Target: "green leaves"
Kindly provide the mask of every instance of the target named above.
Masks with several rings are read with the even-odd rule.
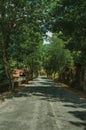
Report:
[[[54,71],[54,73],[59,72],[57,73],[62,73],[64,69],[72,65],[73,65],[73,59],[71,54],[69,50],[67,49],[65,49],[65,45],[64,41],[58,38],[57,35],[55,35],[51,38],[50,42],[51,40],[51,43],[47,45],[47,49],[46,50],[44,60],[45,58],[44,62],[44,66],[47,72],[53,73]]]
[[[68,40],[70,41],[66,43],[68,43],[66,47],[71,51],[71,52],[76,51],[76,55],[78,52],[79,51],[81,51],[81,56],[79,56],[75,55],[77,60],[78,57],[78,63],[82,65],[83,63],[81,61],[83,53],[86,55],[85,52],[86,54],[86,35],[85,37],[86,33],[86,22],[85,24],[86,18],[86,1],[82,0],[68,0],[70,1],[64,0],[60,0],[58,3],[62,6],[60,6],[57,4],[55,4],[52,8],[50,12],[51,20],[51,22],[49,26],[51,26],[52,33],[53,32],[57,32],[61,31],[63,35],[63,39],[65,37],[66,40]],[[83,61],[85,64],[84,60]],[[74,58],[75,60],[75,57]]]

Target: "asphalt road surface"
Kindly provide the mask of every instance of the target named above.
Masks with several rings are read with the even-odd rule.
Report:
[[[20,92],[16,94],[15,94],[8,99],[6,99],[4,103],[1,105],[0,106],[0,130],[86,130],[86,100],[85,100],[74,94],[70,92],[59,86],[58,86],[50,80],[45,77],[38,77],[38,78],[34,80],[31,84],[27,84],[25,88]]]

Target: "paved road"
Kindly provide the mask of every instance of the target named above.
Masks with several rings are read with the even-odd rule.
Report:
[[[40,77],[36,79],[30,84],[26,86],[20,93],[16,94],[15,94],[4,102],[1,106],[0,104],[0,130],[86,130],[86,100],[82,99],[79,97],[69,92],[63,88],[55,84],[50,80],[45,77]]]

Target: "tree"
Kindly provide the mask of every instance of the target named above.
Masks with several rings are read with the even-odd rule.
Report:
[[[0,9],[1,7],[0,14],[0,29],[1,39],[3,54],[2,52],[3,56],[3,61],[7,77],[8,77],[10,84],[10,86],[8,87],[12,88],[12,75],[10,66],[9,62],[8,51],[10,43],[11,34],[12,34],[17,30],[19,29],[17,28],[20,28],[21,23],[25,21],[26,19],[27,12],[27,8],[28,4],[26,0],[22,1],[18,0],[20,1],[16,0],[15,1],[9,0],[3,0],[3,1],[1,0],[0,3]]]
[[[83,86],[82,81],[83,83],[82,79],[84,79],[86,80],[85,76],[84,76],[86,72],[86,61],[85,63],[86,56],[85,58],[86,52],[86,36],[85,38],[86,30],[86,23],[85,25],[86,17],[86,2],[83,0],[75,0],[77,1],[72,0],[66,1],[68,0],[61,0],[59,1],[55,0],[56,3],[54,4],[50,10],[49,14],[51,18],[47,25],[49,29],[50,26],[50,30],[53,32],[60,32],[63,34],[59,37],[63,39],[68,42],[67,43],[66,49],[67,48],[71,51],[74,58],[74,62],[76,67],[77,67],[76,78],[79,80],[75,81],[79,83],[77,84]],[[84,72],[83,74],[83,70],[84,68]],[[86,85],[86,84],[84,85],[85,87]],[[49,27],[48,25],[49,23]]]
[[[45,7],[44,1],[38,1],[18,0],[13,1],[11,0],[1,0],[0,3],[0,29],[1,41],[3,53],[2,52],[3,57],[3,61],[6,73],[7,76],[10,82],[10,88],[12,88],[12,73],[10,63],[10,54],[12,58],[14,54],[15,55],[16,55],[14,50],[17,48],[17,39],[16,35],[20,36],[19,35],[18,33],[21,33],[18,31],[22,31],[22,27],[26,24],[25,26],[31,30],[29,32],[30,36],[30,42],[33,43],[38,42],[39,38],[36,35],[39,35],[36,33],[35,38],[34,35],[35,32],[39,32],[41,33],[39,34],[43,34],[43,31],[42,31],[44,27],[42,26],[43,24],[44,19],[43,16],[45,15],[43,11],[44,5]],[[12,46],[14,46],[14,48],[13,53],[11,50]],[[25,41],[23,41],[23,44],[26,40],[26,38],[24,36]],[[25,29],[24,31],[23,29],[23,35],[24,33]],[[31,47],[30,50],[28,51],[31,51]],[[36,39],[38,38],[38,40]],[[27,53],[26,51],[25,53]],[[21,57],[20,59],[22,59]],[[29,26],[26,26],[27,25]],[[16,40],[15,38],[16,37]],[[32,42],[31,41],[32,39]]]
[[[45,55],[44,66],[47,72],[47,73],[51,74],[54,73],[54,75],[57,71],[60,75],[64,70],[64,69],[72,65],[73,64],[73,60],[71,54],[69,50],[65,48],[65,44],[63,40],[59,39],[56,34],[50,39],[50,44],[47,45],[47,52],[46,50]]]

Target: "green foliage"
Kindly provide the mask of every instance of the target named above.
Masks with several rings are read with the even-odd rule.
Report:
[[[54,35],[51,39],[50,41],[51,43],[47,45],[47,47],[44,57],[44,66],[47,72],[47,73],[51,73],[55,72],[53,73],[59,72],[57,73],[62,73],[64,69],[72,65],[73,63],[73,59],[69,50],[67,49],[65,49],[65,45],[64,41],[58,38],[57,35]]]
[[[85,24],[86,18],[86,1],[84,0],[51,0],[1,0],[0,3],[0,58],[1,56],[0,63],[0,78],[2,81],[2,77],[5,73],[4,72],[7,68],[7,73],[9,72],[10,73],[12,69],[17,68],[21,68],[25,65],[29,68],[31,69],[32,73],[37,73],[41,66],[44,66],[48,74],[49,73],[50,74],[58,72],[59,74],[63,72],[66,68],[68,68],[73,65],[73,61],[75,65],[77,65],[86,66],[86,22]],[[43,37],[47,37],[46,36],[45,32],[50,31],[53,33],[58,33],[53,35],[53,37],[49,39],[50,43],[50,44],[46,45],[42,45],[43,43]]]
[[[85,60],[83,60],[83,55],[86,55],[85,52],[86,54],[86,36],[85,38],[86,30],[86,23],[85,25],[86,17],[86,2],[83,0],[77,1],[79,0],[74,1],[74,0],[65,1],[67,0],[61,0],[59,1],[60,7],[58,4],[54,5],[54,6],[51,12],[52,16],[52,17],[54,20],[53,24],[51,25],[52,27],[53,32],[57,32],[62,31],[62,34],[67,38],[65,39],[70,39],[68,44],[67,46],[68,50],[69,48],[74,54],[76,50],[76,54],[78,54],[79,51],[81,55],[74,55],[74,59],[78,59],[78,62],[79,64],[83,65],[83,61],[85,66]],[[75,60],[75,65],[77,61],[77,60]]]
[[[47,0],[46,2],[42,1],[38,1],[18,0],[12,1],[14,0],[8,1],[10,0],[1,0],[0,3],[0,33],[1,39],[0,37],[1,43],[1,44],[3,43],[2,48],[3,46],[2,51],[3,49],[5,53],[6,54],[2,53],[3,61],[5,67],[6,73],[9,73],[9,80],[11,76],[11,69],[19,67],[23,67],[25,64],[31,67],[33,69],[32,64],[34,64],[34,70],[37,71],[39,67],[38,67],[40,63],[39,62],[39,58],[38,53],[39,55],[39,49],[40,41],[42,41],[42,35],[44,32],[44,24],[43,26],[45,19],[44,21],[45,13],[44,13],[46,9],[43,8],[46,7]],[[30,60],[28,63],[28,59]],[[27,62],[26,60],[27,58]]]

